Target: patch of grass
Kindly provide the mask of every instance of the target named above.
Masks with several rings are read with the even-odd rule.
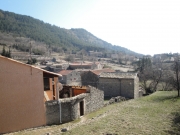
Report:
[[[142,134],[140,135],[176,135],[180,134],[180,99],[177,95],[177,91],[158,91],[150,95],[138,99],[134,99],[123,102],[112,104],[102,108],[89,114],[85,115],[81,118],[72,122],[67,123],[59,125],[47,126],[32,130],[28,131],[27,130],[19,132],[12,134],[44,134],[48,133],[52,134],[77,135],[105,135],[109,134],[116,135],[127,135],[131,134],[136,135]],[[68,128],[68,132],[60,133],[62,128]]]
[[[177,92],[175,91],[159,91],[155,93],[145,97],[135,100],[131,100],[111,105],[108,106],[98,111],[97,111],[85,116],[85,117],[90,118],[98,115],[99,114],[106,112],[108,114],[102,118],[95,120],[90,123],[77,127],[68,132],[64,133],[65,134],[74,134],[81,135],[85,134],[88,135],[113,134],[123,135],[126,134],[180,134],[180,98],[177,97]]]

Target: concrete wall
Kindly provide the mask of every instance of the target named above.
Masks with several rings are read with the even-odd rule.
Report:
[[[83,110],[84,114],[87,114],[100,108],[103,107],[104,103],[104,95],[103,91],[101,91],[93,87],[90,87],[90,93],[85,93],[78,95],[74,97],[69,98],[59,99],[59,101],[47,101],[46,104],[46,121],[48,125],[55,124],[60,124],[60,120],[63,123],[71,121],[76,119],[80,117],[80,102],[84,101],[83,102]],[[61,113],[61,118],[60,116]]]
[[[3,57],[0,57],[0,133],[12,132],[15,131],[33,127],[41,126],[46,124],[45,120],[45,116],[44,99],[43,73],[42,71],[23,64],[13,61]]]

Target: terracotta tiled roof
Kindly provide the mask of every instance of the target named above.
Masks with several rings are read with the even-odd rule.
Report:
[[[99,75],[104,72],[115,72],[115,70],[107,68],[107,69],[96,70],[92,70],[90,71],[97,75]]]
[[[74,70],[63,70],[58,73],[62,75],[67,75],[73,71]]]

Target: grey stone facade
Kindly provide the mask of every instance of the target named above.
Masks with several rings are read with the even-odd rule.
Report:
[[[98,89],[104,91],[104,95],[107,96],[113,97],[114,96],[122,96],[128,98],[138,98],[139,96],[139,79],[136,74],[130,73],[104,73],[100,75],[98,85]]]
[[[73,85],[80,86],[81,84],[81,79],[80,72],[74,70],[65,70],[58,73],[62,75],[62,76],[63,77],[59,78],[59,82],[61,82],[63,84],[69,85]],[[63,74],[64,71],[68,71],[68,72],[70,73],[65,74]],[[70,72],[69,71],[72,71]]]
[[[111,73],[116,71],[108,68],[105,69],[97,70],[92,70],[84,72],[81,73],[81,81],[83,86],[87,86],[90,85],[97,88],[99,80],[99,77],[101,73]]]
[[[104,92],[93,87],[89,87],[89,93],[85,93],[78,95],[74,97],[68,98],[60,99],[57,101],[50,101],[46,102],[46,121],[47,125],[64,123],[67,122],[74,120],[78,118],[82,115],[87,114],[100,108],[104,106]]]
[[[62,70],[66,70],[69,66],[69,64],[54,64],[49,66],[49,71],[58,73],[59,72]]]
[[[86,106],[85,110],[86,114],[101,108],[104,106],[104,92],[100,90],[95,88],[96,87],[92,87],[88,86],[90,87],[90,91],[89,96],[88,95],[85,99],[85,106],[86,104],[85,108]]]
[[[90,86],[97,87],[99,79],[97,75],[96,75],[92,72],[90,71],[86,71],[88,72],[83,72],[81,75],[81,81],[83,86],[92,85]]]

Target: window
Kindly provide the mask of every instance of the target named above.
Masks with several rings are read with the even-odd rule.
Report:
[[[50,85],[49,78],[44,78],[44,90],[50,90]]]

